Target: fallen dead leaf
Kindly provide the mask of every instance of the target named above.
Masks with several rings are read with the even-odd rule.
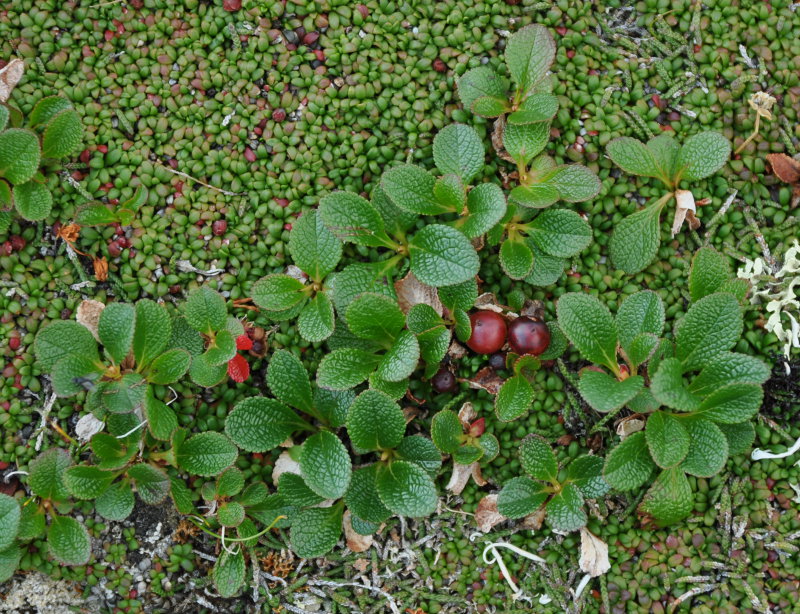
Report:
[[[466,348],[457,342],[453,341],[450,346],[447,354],[452,360],[457,361],[464,357],[466,354]]]
[[[800,182],[800,162],[785,154],[781,153],[774,153],[766,156],[768,161],[777,177],[785,183],[794,184]]]
[[[694,216],[696,209],[696,205],[694,196],[692,192],[688,190],[675,190],[676,208],[671,233],[673,238],[678,233],[683,225],[684,221],[688,219],[691,228],[696,229],[699,225],[699,221]],[[694,225],[696,222],[697,226]]]
[[[81,443],[89,441],[91,437],[102,430],[104,426],[104,422],[99,420],[91,413],[87,413],[79,419],[75,426],[75,432],[78,439]]]
[[[499,304],[494,294],[489,292],[479,295],[477,298],[474,305],[476,309],[490,310],[503,315],[510,308]]]
[[[493,527],[507,519],[506,517],[499,513],[497,506],[497,501],[498,495],[494,494],[483,497],[479,502],[475,514],[476,522],[479,530],[485,533],[489,532]]]
[[[429,305],[441,316],[444,312],[444,307],[440,300],[436,289],[421,282],[410,271],[404,278],[395,282],[394,286],[397,296],[399,306],[404,314],[408,314],[408,311],[415,305],[420,303]]]
[[[108,264],[107,260],[104,256],[102,257],[93,259],[93,265],[94,273],[96,280],[102,282],[107,281],[108,277]]]
[[[98,325],[100,316],[106,305],[98,301],[89,299],[81,302],[77,309],[76,316],[76,320],[90,331],[96,340],[100,341],[98,333]]]
[[[371,535],[365,536],[358,533],[352,528],[351,517],[351,513],[348,509],[344,514],[343,519],[343,525],[347,547],[353,552],[359,553],[364,552],[370,548],[373,542],[373,536]]]
[[[365,573],[369,567],[369,563],[368,559],[357,559],[353,564],[354,568],[361,573]]]
[[[525,517],[522,521],[522,528],[529,530],[539,530],[543,525],[544,520],[546,516],[546,508],[542,505],[539,509]]]
[[[471,477],[479,487],[488,483],[482,476],[481,470],[479,462],[475,462],[469,465],[464,465],[456,463],[453,464],[453,471],[450,479],[446,487],[447,490],[457,495],[461,494],[466,485]]]
[[[7,65],[0,69],[0,102],[4,103],[8,101],[14,88],[24,75],[25,67],[23,60],[16,58],[10,61]]]
[[[274,484],[277,484],[280,477],[283,473],[291,473],[301,475],[299,463],[291,458],[287,449],[279,455],[275,462],[272,473],[272,480]]]
[[[469,428],[471,422],[477,417],[477,413],[474,409],[472,403],[468,402],[463,404],[458,413],[458,416],[464,428]]]
[[[581,554],[579,562],[580,569],[593,577],[597,577],[609,571],[610,567],[610,563],[608,557],[608,545],[585,528],[581,528]]]
[[[616,431],[619,436],[623,440],[630,435],[643,429],[645,425],[645,420],[632,416],[621,421],[617,426]]]
[[[496,395],[504,382],[503,378],[497,375],[496,371],[489,367],[484,367],[478,371],[472,379],[461,380],[467,382],[470,388],[486,390],[490,395]]]

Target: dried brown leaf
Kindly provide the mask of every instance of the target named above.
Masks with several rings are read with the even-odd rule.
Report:
[[[436,289],[420,282],[411,271],[404,278],[395,282],[394,287],[396,292],[399,306],[405,315],[414,305],[422,303],[429,305],[441,316],[444,311],[444,307],[440,300]]]
[[[610,568],[610,564],[608,556],[608,545],[585,528],[581,528],[581,555],[579,561],[579,566],[582,571],[588,573],[591,577],[596,577],[608,572]]]
[[[479,462],[476,461],[470,465],[464,465],[456,463],[453,464],[453,471],[450,479],[446,487],[447,490],[457,495],[461,494],[466,485],[471,477],[479,487],[489,483],[483,478]]]
[[[544,520],[546,516],[546,508],[542,506],[534,512],[523,519],[521,524],[523,529],[530,530],[539,530],[543,525]]]
[[[468,402],[463,404],[458,413],[458,416],[464,428],[468,428],[471,422],[477,417],[477,413],[474,409],[472,403]]]
[[[486,390],[492,395],[496,395],[505,381],[498,375],[495,370],[490,367],[484,367],[477,372],[473,378],[464,380],[467,382],[470,388]]]
[[[464,357],[467,354],[466,349],[462,345],[455,341],[453,341],[450,346],[447,354],[452,360],[457,361]]]
[[[774,153],[766,156],[768,161],[772,168],[775,175],[783,182],[789,184],[795,184],[800,183],[800,162],[785,154],[781,153]]]
[[[4,103],[8,101],[14,88],[24,75],[25,67],[23,60],[16,58],[10,61],[7,65],[0,69],[0,103]]]
[[[94,274],[96,279],[101,282],[107,281],[108,277],[108,264],[107,260],[104,256],[102,257],[93,259],[93,264]]]
[[[498,495],[494,494],[483,497],[479,502],[475,514],[475,519],[479,530],[485,533],[489,532],[493,527],[507,519],[506,517],[499,513],[497,506],[497,501]]]
[[[372,546],[373,540],[373,536],[371,535],[365,536],[358,533],[352,528],[351,517],[351,513],[348,509],[344,514],[343,519],[343,525],[347,547],[353,552],[359,553],[364,552]]]
[[[77,309],[76,316],[76,320],[91,332],[95,339],[99,341],[98,326],[100,316],[106,305],[98,301],[89,299],[81,302]]]
[[[646,423],[640,418],[634,416],[630,416],[621,421],[617,426],[616,431],[619,436],[623,440],[630,435],[643,429]]]

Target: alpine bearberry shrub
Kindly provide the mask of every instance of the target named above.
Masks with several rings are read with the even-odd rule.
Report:
[[[710,248],[701,248],[694,257],[689,282],[692,305],[677,323],[670,338],[664,337],[664,305],[656,293],[644,290],[627,297],[620,305],[615,317],[595,296],[568,292],[557,301],[558,324],[583,358],[594,365],[581,371],[577,386],[582,397],[596,412],[616,412],[625,407],[646,417],[644,430],[627,435],[607,456],[602,474],[606,482],[616,490],[629,491],[651,484],[640,506],[640,512],[662,526],[684,519],[694,508],[693,495],[687,475],[709,478],[722,470],[728,458],[748,451],[756,436],[751,420],[758,411],[763,398],[762,385],[769,376],[769,367],[757,358],[734,351],[744,329],[741,303],[748,285],[732,278],[724,257]]]
[[[53,203],[53,196],[47,185],[47,176],[60,160],[76,151],[82,141],[83,129],[78,115],[67,98],[54,96],[44,98],[35,105],[26,121],[18,110],[0,103],[0,232],[4,232],[12,221],[12,210],[28,221],[44,220],[50,213]]]
[[[609,245],[610,254],[615,266],[630,274],[643,270],[655,258],[660,242],[660,218],[662,210],[674,198],[676,202],[676,207],[672,229],[672,237],[678,232],[686,219],[693,230],[701,223],[694,216],[696,209],[695,198],[691,190],[679,188],[682,184],[698,181],[714,174],[727,162],[731,151],[730,142],[722,135],[715,132],[703,132],[690,137],[681,146],[672,136],[663,134],[651,139],[646,143],[630,137],[620,137],[611,141],[605,149],[612,161],[624,171],[631,174],[658,179],[668,190],[665,194],[635,213],[625,218],[616,226]]]

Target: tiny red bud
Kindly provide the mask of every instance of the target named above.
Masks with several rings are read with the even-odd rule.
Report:
[[[314,54],[317,60],[321,62],[325,62],[326,58],[324,52],[320,49],[316,49],[315,51],[314,49]]]
[[[108,244],[108,252],[111,257],[119,257],[122,251],[122,248],[116,240],[112,241]]]
[[[13,251],[21,251],[26,245],[25,239],[18,235],[14,235],[10,237],[10,241]]]
[[[256,155],[254,151],[248,147],[244,149],[244,157],[247,161],[251,163],[256,161]]]
[[[559,26],[555,28],[556,32],[561,36],[564,36],[567,32],[567,28],[564,26]]]
[[[369,14],[369,10],[367,6],[363,4],[358,4],[356,7],[360,14],[361,14],[362,18],[367,18]]]
[[[485,418],[479,418],[472,423],[469,430],[471,436],[476,437],[480,437],[485,431]]]
[[[223,10],[230,12],[234,12],[240,10],[242,5],[242,0],[223,0]]]
[[[91,153],[89,149],[84,149],[79,156],[80,161],[85,164],[88,164],[89,161],[91,156]]]
[[[117,236],[119,237],[115,240],[119,247],[125,249],[130,247],[130,241],[127,237],[123,235],[124,236]]]
[[[283,208],[288,207],[289,205],[289,200],[284,198],[276,198],[274,199],[277,205]]]
[[[292,229],[292,225],[291,223],[287,223],[285,224],[284,225],[284,230],[291,231]]]
[[[212,223],[212,232],[215,236],[219,236],[224,235],[227,229],[227,224],[226,220],[218,220]]]
[[[574,50],[571,49],[566,51],[566,56],[570,59],[574,58],[575,54],[575,50]]]
[[[103,144],[104,145],[98,145],[97,150],[103,154],[106,154],[108,151],[108,146]]]
[[[277,108],[272,113],[272,119],[277,122],[283,122],[286,118],[286,111],[281,108]]]
[[[433,63],[433,69],[436,71],[440,73],[444,73],[447,71],[447,67],[443,60],[439,59],[441,58],[436,58]]]
[[[13,351],[17,351],[21,345],[21,341],[19,337],[11,337],[9,340],[9,348]]]
[[[110,41],[114,38],[115,34],[114,31],[110,30],[105,30],[104,34],[104,38],[106,41]]]

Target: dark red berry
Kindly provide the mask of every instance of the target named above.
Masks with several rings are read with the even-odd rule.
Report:
[[[451,393],[455,391],[457,387],[456,378],[452,372],[445,368],[441,368],[433,377],[431,381],[433,389],[438,393]]]
[[[506,358],[505,354],[501,353],[493,353],[489,358],[489,366],[496,370],[500,369],[504,369],[506,365]]]
[[[122,251],[122,248],[119,243],[115,240],[116,241],[111,241],[108,245],[108,252],[111,257],[119,257]]]
[[[224,235],[227,229],[227,224],[226,220],[218,220],[213,222],[212,227],[212,231],[215,236],[219,236]]]
[[[496,312],[487,310],[482,310],[470,314],[470,320],[472,331],[471,335],[467,343],[468,347],[474,351],[481,354],[492,354],[499,351],[503,346],[506,339],[507,327],[505,319]]]
[[[509,337],[509,344],[513,352],[521,355],[530,354],[537,356],[543,353],[548,347],[550,343],[550,331],[546,324],[531,319],[523,316],[516,319],[509,325],[508,335]]]
[[[281,108],[277,108],[272,113],[272,119],[277,122],[283,122],[286,118],[286,111]]]

